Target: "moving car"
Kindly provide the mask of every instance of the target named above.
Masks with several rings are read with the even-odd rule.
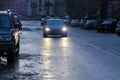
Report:
[[[117,24],[116,28],[116,32],[119,36],[120,34],[120,20]]]
[[[20,27],[16,26],[14,25],[16,25],[14,19],[13,15],[11,14],[13,13],[9,13],[6,11],[7,12],[0,11],[0,57],[7,57],[7,61],[9,62],[13,62],[15,59],[15,57],[18,57],[19,53],[19,45],[20,41],[19,30],[18,28]]]
[[[116,20],[112,20],[114,19],[110,20],[104,20],[101,24],[97,26],[97,31],[100,32],[107,32],[105,31],[110,32],[115,32],[116,26]]]
[[[46,23],[43,27],[43,37],[48,37],[48,35],[62,35],[63,37],[67,37],[67,29],[62,20],[63,19],[49,19],[45,21],[47,22]]]

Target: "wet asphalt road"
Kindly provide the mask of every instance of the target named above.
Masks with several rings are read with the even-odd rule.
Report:
[[[39,21],[23,21],[23,30],[21,31],[20,54],[19,58],[18,59],[14,64],[8,65],[7,65],[5,60],[3,58],[3,60],[0,65],[0,80],[120,80],[120,37],[119,37],[114,34],[106,34],[98,33],[94,30],[85,30],[77,28],[72,28],[68,27],[68,37],[63,37],[65,38],[59,37],[53,37],[43,38],[42,33],[42,28]]]

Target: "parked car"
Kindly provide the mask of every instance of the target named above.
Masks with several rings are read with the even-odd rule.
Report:
[[[85,20],[86,19],[81,19],[79,23],[80,27],[80,28],[84,28]]]
[[[89,29],[95,29],[97,24],[97,21],[95,20],[90,19],[92,20],[87,20],[85,24],[84,23],[84,28]]]
[[[78,19],[72,19],[70,22],[70,26],[75,27],[79,27],[80,26],[79,21]]]
[[[41,26],[44,26],[46,22],[46,20],[47,19],[43,18],[41,20]]]
[[[120,34],[120,20],[117,24],[116,28],[116,32],[119,36]]]
[[[82,20],[81,24],[83,25],[80,27],[87,29],[96,29],[97,23],[97,21],[95,17],[84,17]]]
[[[50,35],[62,35],[63,37],[67,37],[67,29],[62,20],[63,19],[49,19],[45,21],[47,22],[46,23],[43,27],[43,37],[48,37]]]
[[[14,21],[14,18],[12,14],[13,13],[8,13],[7,11],[5,12],[0,11],[0,57],[7,57],[7,61],[9,62],[13,62],[15,59],[15,57],[18,57],[19,53],[19,48],[20,38],[19,34],[18,25],[17,27]]]
[[[100,32],[107,32],[105,31],[110,32],[115,32],[116,26],[116,20],[112,19],[108,20],[104,20],[101,24],[97,26],[97,31]]]
[[[65,25],[69,25],[70,23],[70,17],[68,16],[64,16],[63,21]]]
[[[19,19],[14,19],[15,21],[15,26],[20,30],[22,30],[22,24]]]
[[[69,19],[64,19],[63,21],[65,25],[69,25],[70,21]]]

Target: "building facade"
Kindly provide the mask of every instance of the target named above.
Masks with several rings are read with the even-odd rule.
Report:
[[[14,0],[8,1],[10,0],[4,1],[5,0],[1,1],[5,4],[2,5],[2,9],[6,10],[4,9],[10,9],[15,12],[19,13],[25,16],[31,17],[35,17],[43,15],[64,15],[65,13],[65,9],[64,0]]]

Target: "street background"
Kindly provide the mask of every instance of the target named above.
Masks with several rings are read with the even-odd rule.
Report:
[[[23,26],[23,30],[20,33],[21,40],[20,43],[20,55],[17,61],[13,64],[9,65],[5,64],[7,62],[3,61],[2,60],[0,67],[0,80],[51,80],[119,80],[120,78],[120,66],[119,61],[120,63],[120,37],[112,33],[111,34],[107,34],[99,33],[95,30],[90,30],[92,31],[76,28],[74,28],[68,27],[68,37],[62,37],[56,36],[45,38],[43,38],[42,31],[42,26],[40,26],[40,21],[22,21]]]

